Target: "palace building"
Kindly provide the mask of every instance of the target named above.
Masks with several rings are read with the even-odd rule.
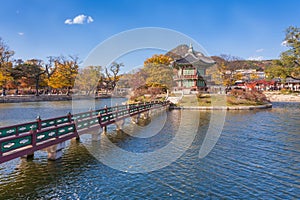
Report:
[[[202,53],[194,51],[192,45],[190,44],[188,51],[184,56],[176,60],[172,64],[175,72],[174,77],[174,81],[176,82],[176,86],[174,88],[175,91],[182,91],[186,94],[192,93],[196,93],[207,90],[207,85],[211,80],[210,76],[206,76],[206,69],[210,67],[215,64],[215,61],[210,58],[203,55]]]

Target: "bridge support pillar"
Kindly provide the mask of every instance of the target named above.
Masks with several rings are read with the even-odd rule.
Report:
[[[25,155],[20,158],[24,159],[33,159],[34,157],[34,153],[30,153],[32,154]]]
[[[76,141],[80,141],[80,136],[78,136],[80,135],[76,136]]]
[[[105,134],[107,133],[107,126],[103,126],[105,127],[102,127],[102,133]]]
[[[125,123],[125,120],[124,119],[116,122],[115,121],[116,129],[118,131],[122,130]]]
[[[80,136],[76,136],[75,138],[72,138],[72,142],[73,140],[79,142],[80,140]]]
[[[147,119],[151,116],[150,115],[149,111],[144,111],[146,112],[141,113],[139,118],[146,120]]]
[[[138,124],[139,118],[140,118],[140,114],[138,114],[136,115],[131,117],[131,120],[133,124]]]
[[[100,132],[96,132],[92,134],[92,141],[99,141],[101,137],[101,130],[98,131]]]
[[[49,147],[47,148],[46,149],[48,153],[48,160],[56,160],[62,157],[62,149],[64,149],[66,145],[65,146],[65,142],[63,142]]]

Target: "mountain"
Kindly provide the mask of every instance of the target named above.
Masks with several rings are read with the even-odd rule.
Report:
[[[165,55],[170,57],[174,59],[175,60],[177,60],[184,57],[188,52],[189,48],[189,46],[185,44],[182,44],[180,45],[166,53]],[[201,53],[201,54],[203,53],[194,50],[193,51],[195,55],[199,53]]]
[[[226,62],[223,57],[217,56],[212,56],[209,58],[213,59],[216,63],[216,64],[217,65],[211,66],[216,68],[219,64],[219,66],[223,63],[227,63],[228,69],[233,71],[239,69],[255,69],[259,71],[264,71],[266,67],[270,66],[272,64],[272,60],[261,60],[263,61],[246,60],[240,59]],[[170,57],[174,59],[175,60],[182,58],[188,53],[189,47],[189,46],[185,44],[182,44],[166,53],[165,55]],[[201,53],[200,52],[193,50],[195,54]]]
[[[224,58],[217,56],[211,56],[212,59],[216,61],[216,64],[220,66],[222,63],[226,63],[227,67],[228,65],[228,70],[235,71],[233,70],[242,69],[255,69],[258,71],[264,71],[267,67],[272,65],[273,60],[264,60],[260,61],[252,60],[236,60],[228,61],[224,60]]]

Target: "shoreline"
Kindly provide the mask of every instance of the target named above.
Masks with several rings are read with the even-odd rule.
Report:
[[[0,104],[11,103],[16,103],[35,102],[39,102],[58,101],[69,101],[76,100],[89,99],[94,98],[94,99],[113,98],[120,98],[116,96],[106,95],[94,97],[90,96],[75,96],[69,95],[71,96],[65,95],[42,95],[38,96],[30,95],[25,95],[23,96],[0,96]]]
[[[267,109],[272,108],[272,104],[270,103],[268,104],[261,105],[255,106],[214,106],[179,106],[170,106],[170,109],[178,109],[195,110],[250,110],[263,109]]]
[[[72,96],[62,95],[42,95],[38,96],[32,95],[14,96],[13,95],[11,96],[1,96],[0,99],[0,103],[4,103],[2,104],[9,103],[15,103],[32,102],[39,102],[56,101],[68,101],[72,100]]]
[[[266,92],[264,93],[268,99],[269,100],[272,102],[300,102],[300,95],[293,95],[289,94],[287,95],[283,94],[273,93]]]

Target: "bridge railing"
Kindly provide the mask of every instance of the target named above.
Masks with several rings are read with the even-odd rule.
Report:
[[[39,117],[35,121],[4,127],[0,127],[0,163],[7,161],[20,156],[32,153],[37,150],[51,146],[78,136],[78,132],[82,132],[87,131],[93,128],[103,127],[114,123],[119,120],[144,112],[151,109],[156,109],[168,105],[170,102],[162,102],[157,101],[153,102],[121,105],[110,107],[105,107],[100,109],[74,114],[69,113],[65,116],[56,117],[43,120]]]

